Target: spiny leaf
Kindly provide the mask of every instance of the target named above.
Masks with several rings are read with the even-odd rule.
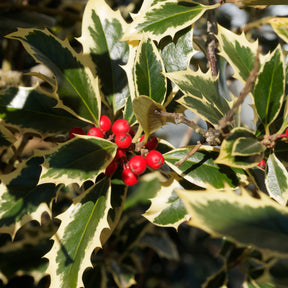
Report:
[[[24,129],[27,131],[37,133],[42,133],[47,136],[52,133],[68,133],[72,127],[83,127],[89,124],[88,123],[80,120],[66,110],[64,106],[58,108],[59,101],[50,95],[44,93],[36,87],[32,88],[27,88],[21,87],[17,88],[11,87],[2,94],[0,98],[0,118],[10,126],[12,126],[16,129]]]
[[[173,38],[176,32],[191,25],[201,17],[207,9],[212,9],[218,7],[218,5],[210,6],[190,4],[186,2],[185,5],[177,0],[167,0],[165,1],[158,1],[151,5],[151,1],[148,1],[148,4],[144,3],[138,14],[132,15],[133,21],[124,35],[123,40],[141,40],[143,33],[147,34],[149,38],[158,42],[164,37],[169,35]]]
[[[114,157],[117,148],[115,144],[110,141],[96,137],[90,136],[77,136],[71,140],[61,144],[48,153],[45,153],[45,161],[43,165],[43,171],[41,177],[41,183],[45,182],[64,183],[68,184],[73,183],[77,183],[81,185],[84,181],[89,180],[94,181],[99,174],[104,171]],[[39,151],[40,155],[44,153]]]
[[[165,124],[166,120],[166,118],[156,114],[155,110],[161,111],[165,111],[164,107],[158,103],[154,101],[149,97],[142,95],[136,98],[135,98],[132,104],[134,113],[137,120],[146,134],[148,135],[154,132],[160,128]]]
[[[184,106],[189,109],[196,113],[213,124],[217,124],[219,121],[230,108],[228,103],[226,99],[220,94],[219,89],[218,77],[216,79],[212,77],[211,71],[204,73],[199,70],[196,72],[190,69],[186,69],[188,70],[175,72],[165,74],[172,82],[176,84],[179,88],[185,95],[176,101]]]
[[[183,201],[191,219],[188,223],[205,231],[216,237],[224,237],[233,241],[267,251],[272,254],[281,257],[287,257],[288,245],[288,212],[286,208],[280,205],[265,194],[261,192],[260,199],[251,197],[248,192],[242,187],[240,195],[227,186],[224,190],[218,190],[212,187],[205,191],[192,191],[176,190]]]
[[[168,186],[163,186],[159,188],[157,194],[151,199],[151,205],[147,211],[142,215],[152,223],[158,226],[169,227],[173,227],[178,230],[179,225],[189,219],[189,215],[187,215],[187,212],[182,201],[175,192],[175,189],[180,187],[179,183],[175,180]]]
[[[91,55],[91,58],[87,64],[91,69],[93,71],[94,75],[99,77],[101,84],[101,91],[105,101],[108,103],[114,113],[124,106],[129,93],[127,79],[123,70],[120,66],[126,64],[128,57],[129,48],[127,42],[120,41],[127,26],[119,11],[113,11],[104,0],[90,0],[87,4],[83,15],[82,34],[78,40],[80,41],[83,47],[83,53],[86,54]]]
[[[277,116],[279,112],[282,105],[285,93],[285,77],[284,58],[279,45],[269,56],[269,58],[267,54],[266,60],[263,64],[258,74],[258,77],[255,84],[253,92],[253,96],[256,110],[258,115],[264,126],[268,135],[268,127]]]
[[[109,228],[107,217],[111,204],[110,205],[111,191],[110,182],[108,178],[104,178],[91,187],[74,200],[74,203],[63,213],[58,217],[61,221],[60,227],[55,236],[53,236],[54,243],[50,252],[44,256],[49,260],[49,265],[47,271],[51,276],[51,287],[76,288],[83,286],[82,279],[82,274],[87,267],[92,266],[90,259],[91,254],[95,247],[102,247],[101,238],[101,234],[107,232]]]
[[[77,54],[70,45],[67,40],[63,41],[55,37],[49,30],[27,29],[18,28],[18,31],[8,35],[7,37],[11,39],[19,40],[30,55],[34,58],[36,62],[44,64],[46,66],[53,72],[57,79],[58,88],[57,92],[64,105],[70,108],[74,114],[97,124],[100,116],[100,108],[101,101],[98,84],[98,79],[93,76],[91,70],[85,65],[87,61],[83,54]]]
[[[269,21],[268,21],[274,30],[277,35],[281,38],[287,43],[288,43],[288,27],[287,29],[288,22],[288,18],[286,17],[276,17],[278,18],[269,19]]]
[[[163,74],[164,70],[165,70],[163,62],[157,48],[151,39],[144,37],[143,38],[138,47],[136,55],[133,69],[137,96],[142,95],[146,95],[158,103],[163,104],[165,98],[167,86],[166,79]]]
[[[41,165],[43,159],[36,157],[23,163],[19,175],[14,177],[9,176],[8,178],[2,177],[2,180],[6,185],[2,183],[0,186],[0,233],[9,233],[14,237],[15,233],[19,227],[32,219],[36,220],[40,222],[42,212],[49,211],[48,205],[56,195],[56,190],[58,189],[55,184],[49,183],[36,186],[41,172]]]
[[[285,167],[276,156],[273,152],[269,157],[267,161],[268,172],[265,180],[266,186],[270,196],[274,199],[281,204],[285,206],[287,202],[288,196],[288,173]]]
[[[249,154],[248,156],[244,155],[238,155],[240,153],[236,153],[237,155],[232,154],[235,153],[234,147],[238,143],[234,141],[240,141],[236,139],[243,138],[250,139],[255,142],[257,140],[254,134],[249,130],[245,128],[238,127],[231,130],[229,135],[222,143],[219,156],[215,159],[215,163],[222,164],[232,167],[242,168],[244,169],[251,168],[255,166],[263,159],[263,155],[260,151],[263,147],[254,154]]]
[[[188,181],[198,186],[202,187],[213,186],[217,188],[223,188],[227,183],[233,187],[238,186],[240,180],[243,181],[245,180],[244,172],[240,169],[233,169],[214,163],[214,160],[217,158],[219,151],[218,149],[212,147],[204,146],[191,156],[182,164],[178,167],[174,164],[183,158],[194,146],[187,146],[189,147],[184,147],[173,150],[163,155],[165,160],[165,163],[169,165],[176,173],[180,175]]]

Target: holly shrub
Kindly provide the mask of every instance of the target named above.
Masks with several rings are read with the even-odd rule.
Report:
[[[219,261],[217,270],[202,269],[202,287],[227,287],[233,280],[230,272],[238,267],[242,287],[287,287],[288,227],[288,200],[287,143],[288,109],[285,52],[288,42],[287,18],[273,17],[263,18],[257,25],[270,25],[279,37],[279,43],[272,51],[264,52],[258,40],[252,40],[246,32],[232,31],[215,22],[211,17],[225,1],[216,1],[211,5],[185,0],[144,0],[138,13],[131,14],[131,21],[125,21],[119,10],[114,10],[103,0],[89,0],[84,10],[81,37],[76,39],[82,46],[81,52],[76,52],[68,40],[62,40],[47,29],[20,28],[6,37],[20,42],[37,63],[45,65],[53,74],[29,73],[45,82],[29,87],[13,85],[1,90],[0,107],[1,175],[0,222],[1,244],[0,250],[2,283],[6,283],[16,275],[31,275],[36,282],[46,279],[46,287],[60,288],[97,287],[142,287],[146,272],[154,261],[179,261],[179,252],[188,247],[192,238],[187,237],[179,241],[177,231],[197,228],[207,238],[214,239]],[[200,141],[175,148],[159,131],[169,122],[175,123],[169,134],[181,123],[194,130]],[[254,116],[253,127],[247,127],[241,122],[240,112],[247,94],[251,97]],[[198,51],[206,53],[208,70],[190,65],[191,60]],[[194,39],[194,25],[207,25],[208,32],[203,37],[206,43]],[[235,96],[228,87],[232,80],[240,81],[244,88]],[[141,156],[140,171],[129,168],[129,160],[136,156]],[[271,4],[271,1],[243,1],[234,2],[240,6]],[[146,282],[146,287],[176,287],[176,283],[163,286],[155,282]],[[185,112],[191,110],[197,117],[190,120]],[[233,77],[226,73],[227,66],[234,70]],[[196,119],[202,119],[205,125],[200,127]],[[144,160],[149,155],[147,168]],[[119,138],[124,132],[125,140]]]

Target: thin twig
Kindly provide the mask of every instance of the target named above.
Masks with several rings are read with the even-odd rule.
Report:
[[[260,58],[261,47],[259,46],[257,50],[256,57],[255,56],[254,66],[250,73],[245,85],[241,91],[239,96],[237,100],[234,104],[233,106],[228,112],[219,122],[219,128],[222,132],[229,126],[232,121],[234,116],[237,112],[240,106],[244,101],[246,97],[251,91],[253,88],[254,83],[258,75],[258,70],[259,66]]]
[[[207,58],[211,71],[213,77],[217,77],[216,58],[215,51],[216,39],[215,34],[217,34],[216,18],[214,9],[212,9],[207,11],[207,39],[206,43],[207,51]],[[216,1],[212,0],[208,0],[210,5],[214,5]]]
[[[181,165],[187,160],[194,154],[195,154],[202,145],[203,143],[199,141],[198,142],[193,148],[193,149],[188,152],[183,158],[176,162],[175,163],[176,166],[180,166]]]

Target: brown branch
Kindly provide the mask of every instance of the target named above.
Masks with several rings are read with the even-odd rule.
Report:
[[[202,145],[203,143],[199,141],[198,142],[193,148],[193,149],[188,152],[183,158],[176,162],[175,163],[176,166],[180,166],[182,164],[198,151],[198,150]]]
[[[251,91],[253,88],[254,83],[258,75],[258,69],[259,67],[261,47],[259,46],[257,50],[253,68],[250,73],[245,85],[241,91],[239,96],[237,100],[234,104],[233,106],[228,112],[219,122],[219,128],[222,132],[229,126],[232,121],[234,116],[237,112],[240,106],[244,101],[246,97]]]

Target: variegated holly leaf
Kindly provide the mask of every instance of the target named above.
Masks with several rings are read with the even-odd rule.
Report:
[[[163,104],[165,98],[167,87],[166,79],[163,74],[165,71],[164,64],[155,44],[152,40],[144,36],[138,47],[136,54],[135,61],[133,69],[135,82],[136,92],[136,96],[145,95],[149,97],[153,100],[158,103]]]
[[[59,229],[52,239],[54,240],[53,246],[49,253],[44,256],[49,262],[47,273],[51,275],[51,287],[76,288],[83,286],[82,275],[85,269],[92,265],[90,261],[91,254],[96,247],[102,247],[102,235],[109,231],[108,217],[108,213],[111,207],[111,192],[110,179],[104,178],[92,186],[75,199],[74,202],[67,210],[57,217],[61,222]]]
[[[138,14],[132,15],[133,21],[128,28],[124,35],[123,40],[133,41],[134,40],[141,40],[143,33],[147,34],[149,38],[158,42],[163,38],[168,35],[173,38],[176,32],[189,26],[196,22],[208,9],[214,9],[220,5],[208,6],[185,2],[180,2],[176,0],[155,1],[153,3],[149,0],[144,2]]]
[[[189,65],[191,58],[197,51],[194,50],[193,45],[193,27],[189,27],[184,30],[177,33],[172,41],[164,47],[161,51],[161,56],[163,60],[165,66],[166,72],[173,72],[177,71],[186,70]]]
[[[206,191],[191,191],[177,190],[177,192],[184,203],[188,213],[192,217],[188,224],[199,228],[209,233],[215,237],[226,237],[226,239],[234,241],[238,243],[254,247],[281,257],[287,257],[288,245],[288,213],[287,209],[276,202],[264,193],[260,193],[260,198],[253,198],[248,191],[243,188],[237,192],[228,187],[220,190],[211,187]]]
[[[49,211],[48,205],[56,195],[57,188],[54,184],[50,183],[39,185],[37,185],[41,170],[41,165],[43,158],[35,157],[25,162],[21,163],[21,169],[14,171],[15,176],[9,175],[5,177],[2,175],[2,182],[0,185],[0,233],[8,233],[14,237],[15,233],[19,227],[32,219],[40,222],[42,212]]]
[[[223,27],[218,24],[218,35],[216,35],[219,42],[219,47],[220,53],[219,53],[222,57],[226,59],[233,68],[234,72],[234,77],[242,81],[242,83],[245,83],[253,67],[257,49],[258,47],[258,42],[256,41],[252,43],[247,40],[244,33],[238,35]]]
[[[174,179],[172,183],[168,183],[171,185],[166,185],[160,186],[156,194],[151,200],[151,205],[148,210],[146,210],[143,216],[155,225],[165,227],[173,227],[178,230],[179,225],[185,221],[189,220],[189,217],[182,201],[179,197],[175,192],[175,189],[181,187],[179,183]]]
[[[67,40],[63,41],[57,38],[50,32],[46,28],[45,30],[31,29],[25,29],[19,28],[17,32],[11,33],[7,37],[11,39],[19,40],[30,55],[34,58],[36,62],[41,63],[48,67],[54,74],[56,77],[58,87],[53,87],[56,89],[60,99],[65,106],[69,107],[73,113],[81,117],[97,124],[100,116],[101,100],[98,84],[98,79],[94,77],[91,71],[87,66],[87,60],[89,63],[89,57],[82,54],[76,53]]]
[[[36,87],[32,88],[19,87],[19,88],[12,87],[1,93],[0,101],[0,118],[7,124],[19,130],[19,129],[31,132],[43,134],[47,136],[52,133],[68,133],[72,127],[85,127],[90,123],[82,121],[66,110],[64,110],[65,106],[57,107],[59,101],[50,95],[45,93]]]
[[[137,120],[146,134],[149,135],[159,129],[165,124],[166,120],[166,118],[162,116],[155,113],[155,110],[160,111],[165,111],[164,107],[158,103],[152,100],[150,97],[142,95],[136,98],[135,98],[132,104],[134,113]]]
[[[238,147],[237,145],[243,144],[243,138],[247,146],[248,142],[258,143],[258,141],[253,133],[250,130],[240,127],[232,129],[229,135],[222,143],[219,156],[215,159],[215,163],[222,164],[232,167],[241,168],[245,169],[255,167],[263,158],[263,154],[264,146],[256,144],[257,148],[255,151],[256,153],[252,154],[243,152],[240,151],[241,146]],[[246,151],[250,148],[246,146]]]
[[[182,164],[179,167],[174,164],[188,154],[194,146],[189,146],[172,150],[164,154],[165,163],[171,167],[174,171],[188,181],[200,187],[204,188],[208,186],[212,186],[218,188],[224,188],[228,183],[231,187],[235,187],[239,185],[240,181],[245,181],[245,176],[244,172],[240,169],[236,169],[221,165],[219,165],[214,162],[219,154],[219,149],[207,146],[204,146],[191,156]]]
[[[285,74],[284,59],[280,46],[278,46],[271,54],[266,56],[265,63],[263,63],[261,69],[258,74],[258,77],[255,83],[253,94],[254,102],[256,111],[266,130],[266,133],[269,134],[268,127],[278,115],[282,105],[285,94],[285,84],[286,78]]]
[[[101,90],[103,98],[109,105],[114,113],[124,106],[129,93],[127,78],[124,71],[120,66],[126,64],[128,59],[129,48],[127,43],[123,41],[120,41],[124,32],[127,28],[127,24],[122,17],[119,11],[113,11],[104,0],[89,0],[84,11],[82,26],[82,35],[78,40],[80,41],[83,47],[83,53],[91,56],[92,61],[88,63],[93,73],[99,77],[101,84]]]
[[[48,153],[40,151],[39,154],[42,155],[45,153],[45,161],[43,164],[43,170],[41,176],[41,182],[66,183],[64,184],[75,183],[82,184],[85,180],[90,180],[94,181],[99,174],[105,170],[114,157],[118,146],[110,141],[96,137],[90,136],[78,136],[64,143],[59,144]]]
[[[288,43],[288,27],[287,29],[288,22],[288,18],[286,17],[275,17],[277,18],[269,19],[269,21],[268,21],[277,35],[281,38],[287,43]]]
[[[248,156],[257,154],[261,154],[266,150],[266,146],[256,139],[256,137],[238,137],[234,142],[232,149],[231,155],[234,156]]]
[[[231,109],[226,99],[220,94],[219,87],[218,78],[213,78],[211,72],[204,73],[199,70],[196,72],[188,68],[187,70],[183,71],[174,72],[164,74],[174,83],[175,83],[184,94],[185,95],[176,101],[178,102],[212,124],[218,124],[219,120]]]
[[[268,159],[267,162],[267,168],[268,170],[265,182],[269,195],[279,203],[285,206],[287,202],[288,198],[288,173],[285,167],[281,162],[276,156],[275,154],[270,154]]]

